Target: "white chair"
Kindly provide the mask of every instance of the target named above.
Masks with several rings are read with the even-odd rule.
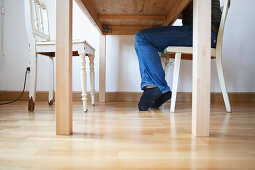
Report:
[[[29,102],[28,107],[28,111],[33,111],[35,106],[36,95],[37,69],[37,60],[38,54],[44,55],[49,57],[50,70],[49,71],[49,104],[51,105],[53,104],[54,82],[54,62],[53,57],[55,57],[56,46],[55,42],[50,40],[49,28],[49,24],[48,13],[45,4],[39,0],[24,0],[25,8],[25,16],[26,26],[29,43],[30,70]],[[86,70],[86,62],[85,57],[88,56],[90,63],[89,62],[90,68],[91,98],[92,104],[93,106],[95,103],[95,82],[94,63],[95,49],[85,41],[73,41],[72,50],[73,48],[73,56],[80,56],[81,64],[81,77],[82,93],[83,109],[85,113],[88,109],[87,108],[87,102],[88,98],[87,93]]]
[[[169,46],[163,51],[158,54],[165,60],[162,61],[164,69],[165,67],[166,76],[167,78],[167,73],[169,69],[170,58],[174,58],[175,60],[173,76],[172,96],[171,101],[170,112],[174,112],[175,111],[175,107],[177,92],[178,81],[179,77],[180,63],[181,59],[190,60],[192,60],[193,47],[185,47]],[[224,29],[226,19],[230,5],[230,0],[226,0],[226,2],[223,8],[223,10],[219,29],[218,33],[216,49],[212,47],[211,51],[212,59],[216,59],[216,63],[219,81],[225,104],[227,112],[231,112],[231,109],[228,94],[226,89],[224,77],[223,73],[222,60],[222,45]]]

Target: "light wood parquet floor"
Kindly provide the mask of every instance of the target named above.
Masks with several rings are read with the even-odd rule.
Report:
[[[139,112],[137,109],[137,103],[128,102],[118,103],[96,104],[95,108],[90,105],[88,113],[83,113],[81,101],[74,103],[73,110],[73,136],[56,136],[55,131],[55,110],[54,106],[48,106],[46,102],[38,102],[33,113],[27,111],[27,102],[19,102],[15,104],[0,106],[0,169],[102,169],[109,169],[113,170],[126,169],[229,169],[238,169],[242,170],[247,169],[255,169],[255,103],[232,103],[233,113],[226,113],[223,103],[213,103],[211,111],[210,137],[204,137],[196,138],[191,135],[191,103],[177,103],[175,114],[169,112],[169,103],[164,107],[146,112]]]

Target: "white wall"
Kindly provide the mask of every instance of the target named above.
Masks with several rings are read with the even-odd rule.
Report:
[[[3,67],[4,58],[3,54],[4,56],[3,47],[3,36],[4,26],[3,28],[4,24],[4,1],[2,0],[0,0],[0,83],[1,81],[2,75],[1,75]]]
[[[255,50],[254,46],[255,42],[255,33],[253,30],[255,27],[255,22],[253,22],[255,15],[253,8],[255,5],[255,0],[248,0],[244,1],[238,0],[232,0],[231,7],[227,20],[224,38],[223,51],[223,57],[224,71],[227,85],[229,92],[255,92],[255,57],[254,59]],[[0,83],[0,90],[21,90],[22,86],[24,73],[28,63],[28,45],[24,22],[24,11],[23,0],[5,0],[6,13],[5,16],[5,59],[3,76]],[[107,91],[140,91],[140,77],[137,58],[133,47],[134,41],[133,36],[107,36],[107,46],[106,87]],[[74,4],[73,35],[74,39],[86,39],[90,44],[96,48],[96,89],[98,92],[98,64],[99,34],[94,26],[92,26],[80,10],[76,4]],[[192,66],[190,61],[182,61],[181,66],[179,86],[179,91],[191,92],[191,74]],[[48,88],[48,66],[46,57],[39,57],[38,76],[38,91],[46,91]],[[73,58],[73,91],[81,91],[79,72],[80,67],[79,62],[79,58]],[[55,40],[55,1],[51,0],[45,0],[51,17],[50,22],[51,37]],[[220,91],[215,65],[215,60],[212,63],[212,91]]]
[[[28,45],[27,40],[25,29],[23,9],[23,1],[17,0],[15,2],[12,0],[5,0],[5,6],[4,39],[4,44],[5,58],[0,62],[3,62],[3,70],[1,80],[1,89],[6,90],[4,89],[11,90],[21,90],[24,78],[25,67],[27,66],[28,60],[27,53],[28,49]]]

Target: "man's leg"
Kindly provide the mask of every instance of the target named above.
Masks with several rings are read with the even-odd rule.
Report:
[[[170,90],[165,79],[165,75],[158,52],[161,51],[168,46],[192,46],[192,26],[167,26],[165,27],[159,27],[142,30],[138,32],[135,36],[135,49],[138,57],[141,76],[142,81],[141,82],[141,89],[149,85],[154,85],[158,87],[162,94]]]
[[[138,58],[141,77],[141,89],[145,90],[143,95],[139,103],[144,103],[141,109],[139,105],[139,110],[148,110],[148,108],[152,106],[153,102],[158,98],[158,90],[162,94],[169,94],[170,88],[167,84],[165,77],[165,73],[162,67],[161,61],[158,52],[162,50],[168,46],[192,46],[192,26],[184,26],[180,27],[169,26],[165,27],[159,27],[142,30],[138,32],[135,36],[135,48]],[[150,90],[148,90],[145,88],[149,86],[155,86],[157,87]]]

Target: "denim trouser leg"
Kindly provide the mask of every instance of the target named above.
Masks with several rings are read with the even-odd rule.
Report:
[[[151,28],[139,31],[135,36],[135,48],[138,58],[141,77],[141,89],[149,85],[153,85],[157,86],[160,90],[162,94],[170,90],[170,88],[167,84],[165,77],[165,73],[162,66],[160,57],[158,53],[168,46],[192,46],[192,25],[187,25],[185,26],[170,26]],[[216,39],[217,35],[216,33],[212,33],[212,47],[216,47]]]

